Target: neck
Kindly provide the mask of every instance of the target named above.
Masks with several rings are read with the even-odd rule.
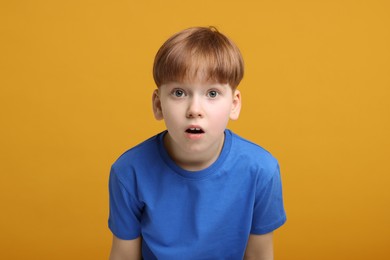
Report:
[[[213,164],[218,158],[222,150],[225,138],[223,134],[220,142],[217,143],[211,147],[205,152],[200,153],[196,152],[190,152],[184,151],[177,146],[173,142],[168,132],[164,138],[164,144],[170,156],[177,165],[184,169],[188,171],[199,171],[205,169]]]

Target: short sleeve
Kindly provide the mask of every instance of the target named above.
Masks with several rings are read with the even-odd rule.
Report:
[[[140,236],[140,222],[142,211],[142,205],[128,189],[125,182],[121,180],[113,166],[111,169],[109,181],[109,198],[110,208],[109,216],[108,225],[113,234],[117,237],[121,239],[128,240],[134,239]]]
[[[283,225],[286,221],[286,216],[283,203],[282,188],[279,166],[278,165],[272,176],[265,184],[261,185],[260,180],[258,184],[258,189],[256,193],[256,198],[254,207],[254,211],[252,223],[251,234],[257,234],[259,235],[268,233],[273,231]]]

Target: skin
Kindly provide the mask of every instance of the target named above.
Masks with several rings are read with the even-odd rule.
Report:
[[[164,143],[172,159],[182,168],[191,171],[196,171],[204,169],[211,165],[218,157],[221,151],[224,141],[224,131],[226,128],[229,120],[234,120],[238,119],[241,108],[241,95],[238,90],[234,90],[227,84],[222,84],[210,82],[204,82],[200,80],[194,80],[196,81],[183,83],[175,82],[164,84],[154,91],[152,98],[154,116],[158,120],[164,120],[167,128],[168,132],[165,136]],[[272,233],[262,235],[250,235],[247,246],[244,259],[269,260],[273,260],[273,238]],[[122,240],[114,236],[110,258],[111,260],[134,259],[141,259],[141,238],[130,240]],[[202,129],[196,134],[187,133],[190,128]]]
[[[178,165],[187,170],[194,171],[204,169],[213,163],[218,157],[223,145],[224,139],[224,131],[228,123],[229,119],[236,120],[239,116],[241,105],[241,93],[237,90],[232,91],[231,87],[227,84],[218,84],[197,82],[191,83],[178,83],[175,82],[162,85],[153,95],[153,109],[156,120],[164,120],[168,131],[164,141],[169,153]],[[194,127],[202,129],[203,133],[192,135],[186,132],[190,127]]]
[[[273,254],[273,232],[270,232],[270,233],[262,235],[250,235],[248,241],[247,246],[244,257],[245,260],[272,260],[274,259]]]
[[[112,246],[110,255],[109,259],[112,260],[140,260],[141,258],[141,237],[131,240],[124,240],[120,239],[115,236],[113,236]]]

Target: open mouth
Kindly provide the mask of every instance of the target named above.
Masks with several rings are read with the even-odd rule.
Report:
[[[202,134],[205,132],[200,128],[188,128],[186,131],[186,133],[195,134]]]

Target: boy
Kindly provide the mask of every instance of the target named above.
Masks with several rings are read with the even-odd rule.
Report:
[[[277,161],[265,150],[226,129],[229,119],[236,120],[239,116],[241,105],[241,95],[237,87],[244,73],[242,56],[234,43],[214,28],[195,27],[182,31],[174,35],[163,44],[155,58],[153,73],[157,87],[152,98],[154,116],[158,120],[164,120],[167,130],[149,139],[124,153],[112,166],[110,177],[110,208],[109,227],[114,235],[110,259],[114,260],[125,259],[193,260],[208,259],[273,259],[272,232],[287,221],[283,206],[280,175]]]

